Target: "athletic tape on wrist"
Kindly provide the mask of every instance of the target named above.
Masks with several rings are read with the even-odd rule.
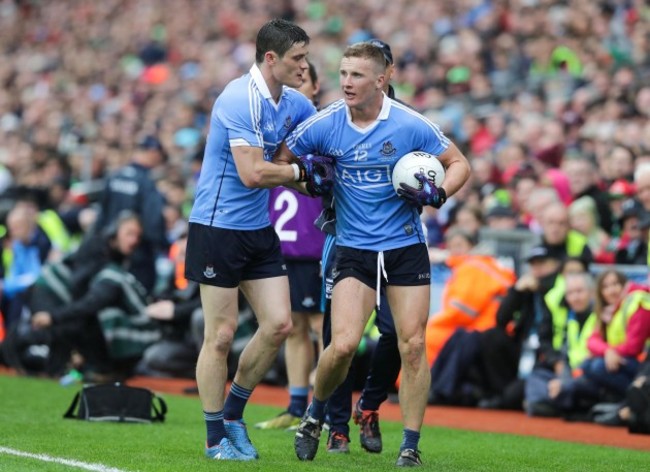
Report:
[[[294,181],[299,181],[300,177],[300,168],[297,163],[292,163],[291,165],[293,169],[294,173]]]

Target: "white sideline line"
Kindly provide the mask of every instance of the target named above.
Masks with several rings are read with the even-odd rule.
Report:
[[[51,462],[73,467],[75,467],[90,471],[101,472],[127,472],[123,470],[97,463],[88,463],[80,461],[50,456],[46,454],[38,454],[26,452],[5,447],[0,446],[0,453],[8,454],[16,456],[25,457],[46,462]]]

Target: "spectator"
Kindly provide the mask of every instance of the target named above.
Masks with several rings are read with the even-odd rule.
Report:
[[[48,258],[52,246],[50,241],[42,230],[38,227],[36,209],[28,205],[20,205],[11,210],[7,218],[8,236],[2,238],[2,297],[2,307],[1,311],[5,317],[5,328],[9,329],[19,319],[24,303],[24,295],[28,288],[32,286],[37,279],[42,266]]]
[[[569,225],[571,229],[576,231],[587,238],[587,245],[592,253],[596,263],[611,263],[614,259],[614,254],[608,250],[610,240],[610,236],[599,226],[598,221],[599,217],[595,203],[591,197],[585,196],[577,199],[571,203],[568,209],[569,213]]]
[[[581,375],[570,381],[556,381],[549,385],[549,393],[554,399],[555,404],[564,408],[574,408],[599,402],[619,402],[623,400],[627,389],[639,371],[640,364],[638,360],[644,349],[645,343],[650,337],[650,311],[648,307],[648,287],[629,282],[623,274],[613,269],[607,269],[599,274],[596,283],[594,330],[587,340],[589,356],[580,366]],[[605,424],[622,424],[618,404],[604,410],[602,406],[594,406],[592,412],[598,421]]]
[[[550,205],[560,202],[559,198],[555,189],[547,187],[536,187],[530,193],[525,204],[525,208],[526,224],[531,231],[537,234],[542,233],[542,224],[543,214]]]
[[[605,193],[599,187],[599,178],[595,164],[590,159],[583,157],[575,157],[564,161],[562,167],[564,171],[569,178],[571,193],[574,200],[584,196],[590,196],[595,202],[600,217],[599,224],[607,233],[611,234],[613,224],[609,202]]]
[[[650,219],[636,200],[631,199],[624,202],[623,211],[620,220],[621,234],[614,249],[615,251],[615,263],[619,264],[636,265],[643,265],[647,264],[648,252],[648,231],[650,228]]]
[[[426,336],[427,359],[430,366],[434,363],[444,344],[457,329],[481,331],[494,327],[496,323],[496,313],[501,299],[515,280],[513,271],[501,267],[493,256],[475,253],[471,250],[476,247],[476,239],[466,231],[460,228],[452,227],[447,231],[445,238],[450,252],[445,262],[452,270],[451,275],[445,284],[441,310],[431,315],[427,323]],[[481,283],[481,291],[475,289]],[[432,378],[437,378],[432,373]]]
[[[580,374],[580,366],[588,356],[587,341],[596,324],[596,316],[593,311],[595,298],[594,282],[589,273],[584,271],[566,274],[564,278],[565,287],[563,301],[567,309],[565,314],[561,315],[557,311],[553,313],[554,326],[553,347],[542,354],[544,362],[537,367],[526,381],[525,400],[525,411],[532,416],[557,416],[570,414],[577,410],[585,409],[585,405],[579,405],[574,398],[574,394],[580,387],[580,382],[573,379]],[[560,324],[556,322],[558,315],[562,316],[564,323]]]
[[[569,179],[565,173],[559,169],[555,168],[549,168],[544,173],[539,183],[544,186],[554,188],[559,199],[564,205],[568,206],[571,202],[572,198]]]
[[[587,344],[592,357],[582,365],[584,376],[598,388],[602,388],[610,394],[621,398],[639,370],[638,358],[643,352],[646,342],[650,337],[650,298],[647,287],[626,281],[623,275],[613,270],[606,270],[599,275],[597,282],[596,312],[598,316],[596,327]]]
[[[453,226],[456,226],[462,229],[474,239],[478,241],[478,234],[480,229],[484,224],[483,220],[484,220],[481,207],[477,205],[464,204],[459,207],[455,213]]]
[[[187,235],[183,235],[170,247],[170,259],[174,266],[174,275],[170,280],[169,286],[160,296],[158,300],[147,305],[144,310],[149,318],[159,323],[161,328],[162,338],[147,348],[142,355],[142,359],[137,368],[138,372],[149,375],[167,376],[193,378],[198,354],[203,338],[202,332],[204,325],[198,284],[184,278],[185,253],[187,242]]]
[[[626,392],[626,396],[624,401],[619,403],[607,403],[595,405],[592,409],[594,422],[604,425],[613,426],[623,426],[627,425],[630,433],[650,434],[650,403],[648,393],[650,390],[650,360],[646,357],[639,370],[638,374]]]
[[[646,213],[650,213],[650,163],[642,163],[636,168],[634,175],[635,195],[637,200],[638,200]]]
[[[479,407],[486,408],[523,409],[525,380],[539,361],[538,356],[540,346],[552,343],[551,314],[543,298],[554,285],[561,263],[561,256],[543,245],[532,248],[527,259],[531,272],[522,275],[508,291],[497,312],[497,327],[480,334],[481,360],[487,382],[487,388],[482,388],[485,397],[478,403]]]
[[[625,146],[618,144],[613,147],[613,148],[607,157],[611,171],[609,176],[612,184],[615,181],[620,180],[632,182],[634,177],[635,159],[635,155],[633,151]]]
[[[130,163],[120,168],[106,180],[105,187],[100,200],[100,208],[94,231],[100,231],[112,223],[122,210],[132,210],[142,219],[143,231],[142,240],[133,258],[133,273],[150,294],[154,290],[156,279],[156,259],[167,252],[166,226],[164,216],[164,201],[150,175],[150,171],[162,163],[164,156],[162,145],[156,137],[149,135],[141,138]]]
[[[620,237],[622,229],[621,220],[625,207],[638,202],[630,201],[635,195],[635,188],[633,183],[623,180],[615,180],[608,190],[610,201],[610,207],[614,221],[614,227],[611,234],[612,237]]]
[[[551,253],[560,260],[566,257],[579,257],[589,263],[593,262],[593,255],[587,243],[587,238],[583,235],[574,230],[570,229],[568,209],[562,204],[558,202],[547,206],[543,211],[540,222],[542,231],[542,244]]]
[[[486,221],[486,227],[494,230],[505,231],[512,230],[520,226],[517,220],[517,214],[510,206],[498,204],[495,204],[488,209],[485,217]]]
[[[105,375],[129,375],[131,369],[148,345],[157,340],[160,335],[156,324],[148,321],[144,312],[146,304],[146,291],[127,270],[130,258],[138,244],[142,231],[142,227],[138,217],[130,211],[119,215],[117,219],[105,232],[97,249],[83,249],[85,255],[93,254],[96,259],[80,261],[69,279],[58,280],[64,284],[57,283],[51,278],[44,278],[43,283],[50,287],[49,297],[33,296],[31,324],[36,331],[42,330],[58,353],[54,361],[58,363],[50,369],[51,374],[65,362],[73,349],[79,349],[86,362],[85,368],[90,379],[94,374]],[[88,287],[74,298],[74,290],[84,286]],[[70,273],[65,271],[54,271],[60,275]],[[88,273],[90,266],[96,272]]]

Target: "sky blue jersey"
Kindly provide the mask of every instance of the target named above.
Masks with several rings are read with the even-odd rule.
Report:
[[[314,154],[332,157],[335,161],[336,179],[334,189],[334,195],[337,218],[336,229],[338,245],[377,251],[389,250],[425,241],[418,211],[399,197],[394,190],[391,181],[392,169],[401,156],[418,149],[438,156],[448,148],[449,141],[437,126],[419,113],[396,101],[384,96],[383,106],[377,120],[366,128],[360,128],[352,122],[350,112],[343,99],[335,102],[297,127],[287,139],[287,146],[296,155]]]
[[[247,146],[263,148],[265,160],[271,161],[280,144],[297,124],[316,113],[314,105],[298,91],[284,86],[279,102],[275,103],[258,66],[254,64],[248,73],[229,83],[217,99],[212,110],[205,152],[193,207],[188,221],[221,228],[241,230],[254,230],[269,226],[269,189],[249,188],[244,186],[237,172],[232,153],[232,147]]]

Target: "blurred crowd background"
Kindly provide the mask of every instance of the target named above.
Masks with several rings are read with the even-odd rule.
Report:
[[[474,167],[473,180],[465,187],[471,203],[479,205],[483,217],[494,203],[509,206],[528,224],[531,207],[525,200],[531,189],[517,189],[515,175],[529,165],[538,178],[535,186],[551,186],[575,177],[562,166],[573,157],[587,157],[597,166],[594,179],[605,193],[616,180],[632,182],[635,165],[650,159],[650,6],[646,0],[569,1],[537,0],[432,2],[412,0],[382,1],[214,1],[202,0],[152,1],[2,1],[0,5],[0,45],[3,57],[0,67],[0,192],[17,185],[49,190],[51,205],[63,205],[67,197],[90,195],[97,186],[81,185],[101,178],[128,162],[139,137],[152,134],[161,141],[167,160],[154,174],[169,206],[168,227],[187,214],[213,100],[228,82],[248,70],[254,58],[254,39],[259,26],[272,17],[284,17],[299,23],[312,37],[310,60],[316,65],[322,84],[321,105],[339,98],[337,68],[345,45],[375,37],[390,43],[397,68],[393,83],[399,97],[436,122],[466,152]],[[436,216],[444,230],[452,222],[446,214]],[[604,230],[611,234],[615,230],[607,220]],[[561,199],[568,205],[573,197],[564,194]],[[442,241],[434,232],[433,242]]]

